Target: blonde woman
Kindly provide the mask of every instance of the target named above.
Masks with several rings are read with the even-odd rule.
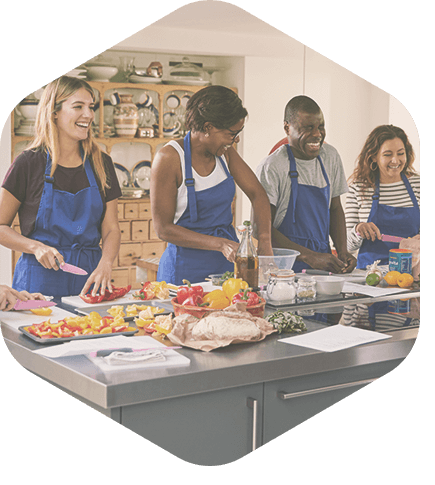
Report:
[[[111,268],[120,246],[120,233],[117,215],[117,200],[121,193],[112,161],[108,155],[102,152],[92,137],[91,124],[94,118],[95,94],[89,84],[79,79],[63,76],[46,87],[39,103],[35,126],[35,138],[29,147],[17,157],[7,173],[0,192],[0,244],[22,253],[15,268],[13,283],[13,288],[19,291],[37,292],[57,297],[86,293],[93,284],[92,293],[103,292],[107,289],[111,290]],[[64,262],[79,266],[89,273],[84,276],[58,271]],[[10,226],[18,212],[21,234],[14,231]]]

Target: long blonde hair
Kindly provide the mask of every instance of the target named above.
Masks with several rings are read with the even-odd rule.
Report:
[[[52,161],[51,176],[53,176],[59,162],[60,151],[58,129],[54,119],[55,114],[61,110],[63,102],[72,96],[80,89],[84,88],[90,93],[95,103],[95,95],[91,86],[85,81],[81,79],[66,76],[62,76],[48,84],[44,90],[43,94],[39,103],[35,123],[35,135],[34,139],[27,150],[41,149],[50,154]],[[102,151],[93,138],[92,129],[89,129],[87,138],[80,142],[84,153],[84,160],[89,156],[90,161],[96,173],[98,179],[103,190],[109,186],[102,156]]]

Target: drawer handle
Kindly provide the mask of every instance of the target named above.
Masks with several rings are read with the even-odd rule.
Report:
[[[252,420],[253,424],[252,431],[252,451],[255,451],[257,448],[257,437],[258,405],[258,400],[252,398],[248,398],[247,401],[247,406],[252,409]]]
[[[370,379],[336,385],[320,388],[309,390],[291,393],[287,393],[283,391],[279,391],[277,394],[280,399],[284,400],[316,394],[326,392],[353,387],[364,385],[366,385],[378,379],[374,378]]]

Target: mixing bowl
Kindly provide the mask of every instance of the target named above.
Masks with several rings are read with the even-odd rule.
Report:
[[[300,255],[300,252],[294,250],[279,248],[273,248],[273,252],[274,256],[258,256],[259,260],[259,286],[261,287],[267,285],[270,273],[279,270],[291,270],[298,255]]]
[[[346,279],[341,277],[335,276],[323,276],[315,275],[314,277],[316,281],[317,290],[317,294],[326,295],[337,295],[341,293],[345,280]]]

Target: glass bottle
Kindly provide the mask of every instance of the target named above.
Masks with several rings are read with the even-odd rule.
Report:
[[[252,240],[252,229],[250,221],[244,221],[243,226],[239,226],[238,231],[243,236],[235,257],[234,272],[236,278],[241,278],[248,283],[249,287],[254,288],[258,288],[258,281],[259,261],[256,250]]]
[[[297,283],[297,296],[299,301],[310,301],[316,299],[316,281],[314,277],[299,277]]]

